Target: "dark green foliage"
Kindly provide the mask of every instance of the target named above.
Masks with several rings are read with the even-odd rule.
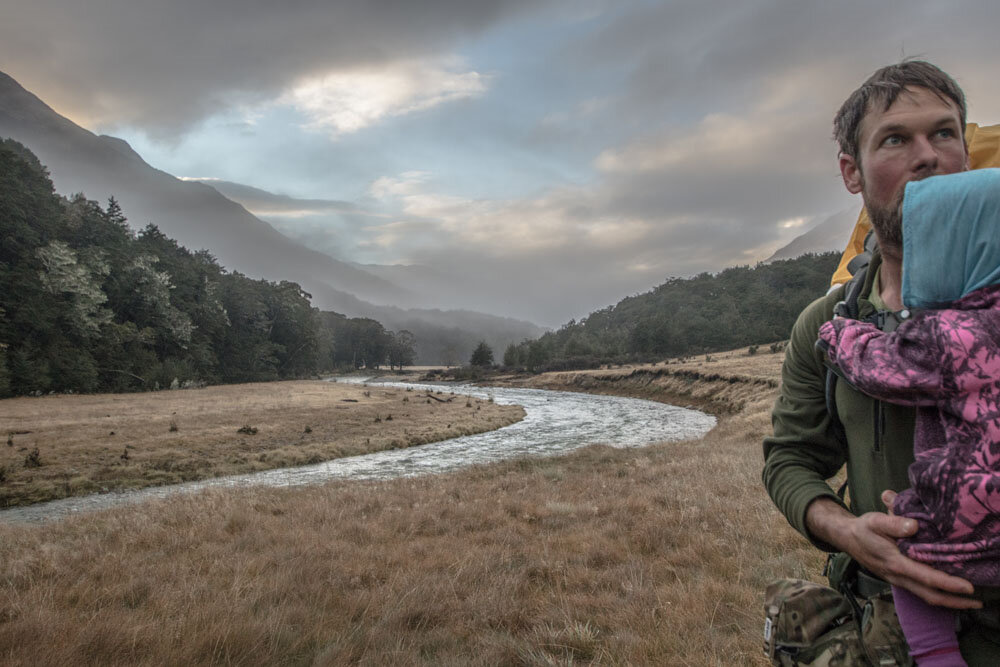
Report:
[[[470,359],[470,365],[478,367],[488,367],[493,365],[494,360],[493,351],[487,343],[482,340],[477,346],[473,352]]]
[[[626,298],[617,304],[595,312],[580,322],[573,321],[535,341],[525,341],[504,353],[504,363],[509,366],[520,365],[532,370],[566,370],[627,361],[646,361],[744,347],[753,355],[758,345],[785,338],[799,313],[807,304],[824,293],[840,257],[836,252],[764,264],[730,268],[716,274],[705,273],[689,279],[673,278],[647,293]]]
[[[41,350],[29,340],[12,349],[9,355],[10,383],[13,393],[25,394],[48,391],[50,384],[49,365]]]
[[[8,369],[5,345],[0,345],[0,398],[11,395],[10,380],[10,375]]]
[[[409,331],[404,329],[394,334],[390,334],[390,338],[388,358],[390,369],[395,367],[401,370],[404,365],[413,365],[415,361],[415,355],[416,337]]]
[[[521,365],[519,349],[516,344],[511,343],[505,350],[503,358],[503,364],[505,367],[512,368],[517,367]]]
[[[318,312],[298,284],[284,281],[275,283],[226,272],[207,251],[190,252],[153,225],[133,234],[117,201],[110,199],[106,209],[78,194],[68,200],[55,194],[46,170],[24,146],[9,140],[0,141],[0,396],[57,391],[133,391],[221,382],[259,381],[303,377],[342,366],[377,368],[388,360],[393,365],[412,364],[415,339],[409,332],[389,333],[376,321]]]
[[[320,330],[318,335],[324,352],[320,354],[320,365],[329,368],[363,368],[376,369],[387,363],[392,367],[400,367],[414,364],[416,337],[406,329],[396,333],[387,330],[377,321],[367,318],[349,318],[333,312],[318,312]]]

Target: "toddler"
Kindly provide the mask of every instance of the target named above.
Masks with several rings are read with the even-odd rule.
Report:
[[[856,389],[877,399],[917,408],[914,443],[915,462],[908,469],[911,488],[897,494],[892,513],[918,520],[918,532],[898,542],[901,550],[908,557],[970,581],[976,588],[1000,586],[1000,169],[986,169],[933,177],[907,184],[901,209],[903,236],[902,302],[912,315],[889,334],[861,320],[836,319],[821,326],[820,338],[830,361]],[[892,587],[897,613],[914,659],[922,666],[966,665],[959,653],[953,610],[929,605],[906,589]]]

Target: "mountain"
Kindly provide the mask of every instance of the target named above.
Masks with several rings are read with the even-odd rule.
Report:
[[[105,204],[109,196],[116,197],[133,226],[140,229],[150,222],[190,249],[208,249],[226,267],[252,276],[295,281],[314,296],[316,306],[334,310],[345,292],[371,302],[386,304],[406,302],[412,297],[408,290],[290,240],[208,185],[180,180],[147,164],[123,139],[95,135],[56,113],[6,74],[0,73],[0,136],[12,138],[28,146],[48,168],[57,191],[64,194],[80,192]]]
[[[243,184],[219,179],[183,179],[187,181],[200,182],[213,188],[229,199],[240,204],[257,217],[265,218],[269,215],[327,212],[353,213],[357,210],[357,206],[349,202],[336,200],[300,199],[267,191]]]
[[[405,285],[412,295],[405,305],[411,309],[422,309],[420,317],[425,318],[431,313],[441,314],[441,309],[468,312],[483,310],[504,313],[517,319],[513,313],[524,313],[532,310],[509,278],[505,279],[483,270],[467,270],[446,264],[395,264],[389,265],[350,263],[357,269],[395,285]],[[329,247],[341,233],[349,237],[352,229],[366,226],[377,213],[349,202],[334,200],[296,198],[271,192],[243,184],[217,179],[206,179],[201,182],[214,188],[290,238],[321,251]],[[496,322],[503,329],[507,324]],[[540,316],[552,315],[546,312]]]
[[[63,194],[81,193],[104,204],[113,195],[136,230],[152,222],[165,234],[191,250],[208,249],[225,268],[253,277],[298,282],[312,297],[313,306],[355,317],[371,317],[392,330],[407,328],[427,339],[418,343],[419,360],[424,363],[442,363],[445,349],[458,363],[465,361],[478,340],[485,340],[496,347],[540,335],[544,330],[529,322],[462,310],[406,309],[397,306],[416,304],[428,306],[445,303],[428,293],[420,294],[353,264],[342,262],[290,239],[218,190],[224,190],[250,202],[294,200],[237,184],[184,181],[149,165],[124,140],[92,133],[60,115],[10,77],[0,71],[0,137],[15,139],[28,147],[48,169],[57,191]],[[305,200],[313,206],[348,211],[353,207],[345,201]]]
[[[825,219],[775,252],[766,262],[771,262],[781,259],[791,259],[807,253],[819,253],[831,251],[842,251],[846,246],[858,217],[858,210],[851,208],[839,212]]]

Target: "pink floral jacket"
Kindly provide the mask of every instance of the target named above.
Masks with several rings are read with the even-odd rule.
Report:
[[[884,333],[871,324],[841,318],[825,323],[820,330],[820,339],[828,345],[829,361],[840,369],[846,379],[861,392],[883,401],[917,407],[914,450],[915,460],[908,471],[912,487],[898,494],[892,512],[918,520],[919,530],[914,536],[900,541],[900,548],[907,556],[980,585],[1000,586],[1000,285],[979,289],[950,304],[947,309],[925,311],[902,323],[894,332]]]

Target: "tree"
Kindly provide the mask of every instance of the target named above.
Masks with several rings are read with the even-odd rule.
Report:
[[[458,363],[458,353],[457,344],[453,342],[448,342],[443,348],[441,352],[441,358],[443,363],[450,368]]]
[[[483,367],[488,367],[493,365],[494,361],[493,352],[489,345],[485,341],[481,341],[474,350],[470,359],[470,364],[474,366]]]
[[[0,397],[7,397],[10,393],[10,376],[7,364],[7,345],[0,342]],[[2,316],[2,309],[0,309],[0,316]]]
[[[413,365],[415,358],[415,346],[416,340],[414,335],[409,331],[405,329],[390,335],[389,353],[388,357],[390,368],[398,367],[401,371],[404,365]]]
[[[504,352],[503,361],[503,365],[506,367],[515,367],[520,365],[520,357],[517,345],[510,343]]]

